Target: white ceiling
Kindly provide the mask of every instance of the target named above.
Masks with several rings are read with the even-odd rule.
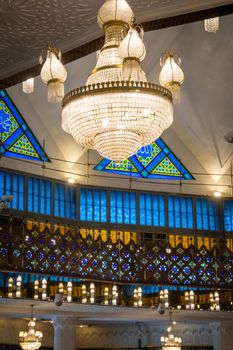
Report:
[[[153,308],[116,307],[112,306],[70,303],[65,303],[60,307],[55,306],[53,302],[38,301],[34,300],[34,313],[37,319],[50,319],[57,316],[60,317],[75,317],[80,323],[89,324],[96,324],[101,323],[112,324],[121,322],[124,323],[135,323],[135,319],[138,322],[157,324],[166,323],[168,319],[168,313],[162,316],[158,313],[157,309]],[[176,321],[180,323],[184,322],[185,323],[207,324],[212,321],[232,322],[232,312],[223,312],[199,311],[173,310],[173,316]],[[0,317],[7,317],[22,318],[29,317],[31,300],[27,299],[22,300],[0,298]]]
[[[185,80],[182,90],[182,99],[181,104],[175,107],[175,117],[173,125],[161,136],[191,173],[202,173],[203,175],[194,175],[197,180],[182,186],[182,192],[187,193],[210,194],[217,189],[227,196],[231,195],[230,186],[230,176],[221,176],[229,172],[233,154],[233,146],[224,140],[224,135],[233,129],[233,120],[232,116],[233,106],[232,92],[233,88],[232,70],[233,44],[232,38],[233,30],[233,15],[228,15],[220,18],[220,30],[215,34],[205,33],[203,22],[199,22],[151,32],[145,33],[145,43],[147,50],[147,56],[144,63],[144,69],[148,76],[149,81],[158,82],[159,66],[159,56],[165,51],[169,49],[178,53],[182,60],[182,65],[185,75]],[[84,163],[75,165],[71,163],[54,161],[46,166],[54,170],[45,169],[45,176],[63,179],[73,176],[79,183],[96,185],[129,188],[129,180],[118,176],[111,178],[93,170],[93,164],[88,168],[86,163],[95,164],[102,159],[95,151],[88,152],[73,141],[72,137],[64,133],[61,128],[61,106],[47,103],[46,87],[38,77],[35,84],[35,92],[30,95],[23,94],[21,84],[9,88],[8,92],[42,145],[44,139],[46,143],[46,151],[49,157],[61,159],[67,161]],[[67,92],[74,88],[85,84],[88,74],[95,64],[95,54],[91,54],[67,65],[68,77],[65,86]],[[180,192],[180,187],[178,182],[151,181],[150,183],[143,180],[139,182],[133,181],[131,187],[137,189]],[[1,158],[0,165],[11,168],[42,175],[42,171],[40,167],[6,158]],[[181,3],[185,6],[192,3],[197,5],[198,1],[154,1],[131,1],[139,9],[143,4],[165,8],[170,2],[172,8],[174,4]],[[147,5],[143,11],[149,15],[149,9]]]

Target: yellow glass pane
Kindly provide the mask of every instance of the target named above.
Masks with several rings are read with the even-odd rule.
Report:
[[[101,238],[103,242],[106,242],[107,240],[107,230],[101,230]]]
[[[173,235],[169,235],[169,243],[172,248],[175,248],[176,244],[175,240],[175,236]]]

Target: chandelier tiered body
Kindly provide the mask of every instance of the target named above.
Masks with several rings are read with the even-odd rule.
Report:
[[[140,35],[132,25],[133,12],[125,0],[106,0],[98,13],[98,22],[105,32],[105,43],[99,53],[96,66],[89,75],[86,85],[71,91],[63,98],[62,123],[62,129],[73,136],[76,142],[85,147],[97,150],[104,157],[119,162],[136,153],[138,149],[149,144],[159,137],[163,131],[173,123],[173,110],[172,97],[170,91],[159,85],[147,82],[146,76],[140,66],[140,62],[145,56],[144,47]]]
[[[28,324],[28,332],[21,331],[19,334],[20,344],[21,348],[24,350],[37,350],[40,348],[43,336],[44,335],[40,332],[35,330],[36,323],[34,319],[31,319]]]

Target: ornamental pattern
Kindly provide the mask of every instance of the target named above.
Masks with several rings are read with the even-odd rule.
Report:
[[[127,159],[119,163],[110,160],[105,158],[103,159],[95,166],[94,170],[95,170],[113,173],[121,175],[144,178],[171,179],[190,180],[194,179],[192,175],[175,155],[172,151],[161,138],[159,138],[151,144],[143,147],[134,155]]]
[[[51,230],[51,225],[47,224],[40,225],[36,223],[29,228],[23,221],[13,219],[9,222],[1,222],[0,241],[0,269],[4,270],[55,275],[110,281],[130,283],[144,283],[162,285],[209,287],[232,287],[233,279],[233,253],[224,244],[208,249],[203,240],[198,250],[192,243],[192,238],[189,246],[185,246],[180,242],[175,248],[168,245],[166,238],[158,240],[137,240],[135,233],[128,233],[129,237],[125,242],[120,231],[111,236],[111,232],[85,229],[78,231],[71,228],[55,227]]]
[[[5,90],[0,90],[0,138],[1,144],[0,151],[0,155],[4,155],[10,157],[27,159],[34,160],[48,161],[48,158],[28,126],[17,108],[14,104]]]

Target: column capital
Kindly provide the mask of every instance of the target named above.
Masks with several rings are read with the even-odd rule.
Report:
[[[77,320],[79,319],[72,317],[52,317],[53,325],[54,329],[58,329],[59,328],[63,329],[72,328],[77,324]]]

